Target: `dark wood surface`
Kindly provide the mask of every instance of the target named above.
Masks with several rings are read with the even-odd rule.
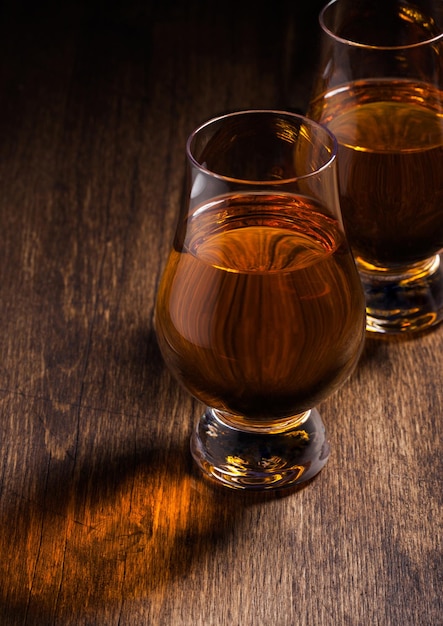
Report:
[[[358,368],[344,388],[321,406],[333,453],[323,472],[302,490],[266,497],[213,489],[194,470],[187,445],[192,424],[201,409],[170,377],[159,356],[152,325],[154,296],[171,241],[183,183],[185,138],[196,125],[221,112],[247,107],[305,109],[316,49],[314,33],[318,4],[311,1],[265,3],[263,10],[243,2],[57,2],[8,2],[0,8],[0,625],[203,626],[302,626],[443,625],[442,491],[443,366],[443,327],[409,341],[368,341]]]

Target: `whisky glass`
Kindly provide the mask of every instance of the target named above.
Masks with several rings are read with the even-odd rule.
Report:
[[[364,296],[356,267],[344,234],[339,208],[336,171],[336,140],[328,130],[304,117],[285,112],[260,110],[235,112],[209,121],[193,132],[187,143],[188,184],[172,247],[158,291],[155,318],[156,334],[165,362],[182,386],[207,407],[196,423],[191,440],[191,453],[206,477],[232,488],[261,490],[292,486],[316,476],[328,460],[329,446],[316,405],[340,387],[353,370],[359,357],[365,334]]]
[[[443,273],[440,255],[443,245],[443,3],[429,1],[418,4],[404,0],[387,0],[381,3],[370,0],[334,0],[324,7],[320,15],[321,36],[320,59],[308,115],[328,127],[337,138],[340,203],[346,232],[356,260],[366,296],[367,331],[389,335],[430,329],[443,319]]]

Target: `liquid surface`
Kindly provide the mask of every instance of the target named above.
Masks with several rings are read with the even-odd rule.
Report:
[[[156,323],[160,346],[170,368],[190,392],[208,405],[253,419],[264,419],[289,416],[311,407],[338,387],[353,369],[360,352],[364,326],[364,302],[359,279],[350,253],[336,220],[323,214],[305,199],[289,196],[233,196],[198,209],[187,223],[185,247],[172,250],[162,281],[157,302]]]
[[[339,173],[340,201],[347,233],[356,256],[372,264],[391,267],[406,265],[428,258],[443,248],[443,115],[441,109],[443,94],[426,85],[400,81],[362,81],[330,93],[312,103],[312,116],[328,126],[339,142]]]

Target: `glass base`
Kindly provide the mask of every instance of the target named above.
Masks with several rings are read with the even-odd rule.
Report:
[[[330,450],[322,420],[317,410],[313,409],[275,426],[252,427],[246,431],[235,426],[227,415],[208,407],[196,424],[191,439],[191,452],[198,466],[205,475],[217,483],[234,489],[251,490],[267,490],[291,487],[314,477],[323,467],[329,458]]]
[[[423,331],[430,328],[443,320],[443,266],[439,254],[431,259],[417,264],[402,271],[388,270],[371,266],[357,259],[357,263],[366,297],[367,324],[366,329],[371,333],[394,334]]]

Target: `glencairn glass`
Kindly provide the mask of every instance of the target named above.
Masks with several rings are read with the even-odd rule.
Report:
[[[386,0],[379,2],[372,0],[333,0],[319,14],[322,37],[319,68],[316,76],[308,115],[328,127],[335,135],[339,143],[338,160],[340,202],[345,227],[359,270],[367,301],[367,330],[373,333],[394,334],[426,330],[443,320],[443,265],[440,260],[443,242],[443,3],[430,1]]]
[[[171,251],[158,291],[155,319],[157,338],[166,364],[185,389],[206,406],[193,431],[191,449],[193,457],[206,476],[231,488],[260,490],[291,486],[316,476],[328,459],[329,447],[317,405],[344,384],[358,361],[365,335],[364,297],[356,267],[345,237],[339,209],[336,170],[336,140],[329,131],[310,119],[286,112],[261,110],[236,112],[208,121],[192,133],[187,143],[188,184]]]

